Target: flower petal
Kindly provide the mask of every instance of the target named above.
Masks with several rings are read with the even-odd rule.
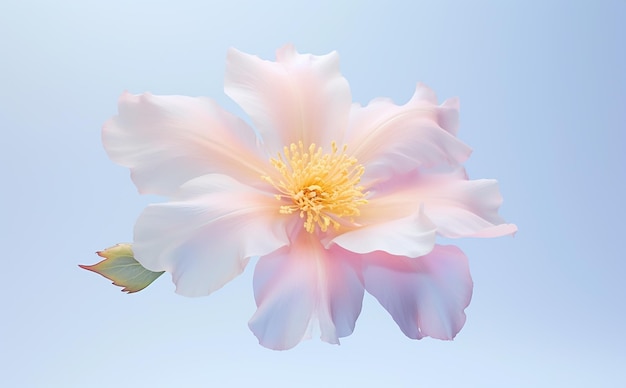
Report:
[[[419,84],[413,97],[406,105],[398,106],[386,99],[376,99],[365,107],[354,105],[351,112],[347,143],[352,154],[366,169],[362,178],[362,182],[371,182],[384,181],[397,174],[405,173],[419,167],[436,168],[443,166],[457,167],[470,156],[471,149],[455,136],[458,126],[458,99],[450,100],[439,106],[433,93],[426,86]]]
[[[461,250],[454,246],[445,246],[437,245],[430,254],[415,259],[404,257],[392,256],[382,252],[375,252],[364,256],[363,273],[366,290],[377,299],[390,314],[406,336],[415,339],[420,339],[426,336],[448,340],[453,339],[463,326],[466,319],[464,310],[470,303],[473,286],[466,257]]]
[[[417,170],[396,176],[393,180],[371,186],[369,202],[360,208],[361,214],[357,221],[364,224],[386,223],[406,217],[407,209],[413,209],[417,206],[422,206],[425,218],[434,225],[438,234],[448,238],[469,237],[495,237],[513,234],[518,230],[514,224],[508,224],[497,214],[502,201],[498,187],[497,181],[488,179],[474,180],[467,180],[464,169],[460,168],[446,173],[427,173]],[[395,253],[404,256],[417,257],[406,253]]]
[[[143,266],[153,271],[167,271],[171,273],[177,293],[187,296],[207,295],[222,286],[242,272],[250,257],[266,254],[288,244],[287,227],[288,218],[278,216],[273,196],[244,185],[227,176],[216,174],[209,174],[185,183],[170,202],[147,206],[135,225],[135,240],[133,246],[135,257]]]
[[[514,234],[517,230],[517,226],[513,224],[508,224],[498,215],[498,210],[503,201],[499,191],[497,181],[490,179],[481,179],[479,180],[453,180],[446,183],[426,185],[422,185],[416,192],[416,196],[424,203],[424,210],[429,219],[437,226],[437,232],[443,236],[451,238],[466,237],[483,237],[488,238]]]
[[[339,338],[351,334],[360,311],[364,291],[360,274],[360,257],[336,247],[326,251],[313,236],[307,233],[300,233],[299,237],[290,245],[261,258],[255,268],[254,281],[254,291],[258,308],[248,325],[262,345],[271,349],[282,350],[292,348],[307,336],[307,328],[319,321],[321,331],[321,339],[326,342],[338,344]]]
[[[325,147],[333,140],[341,141],[347,124],[351,101],[351,95],[349,85],[339,72],[339,58],[336,52],[321,56],[303,55],[296,52],[294,46],[288,45],[277,51],[277,62],[271,62],[231,49],[228,54],[225,84],[225,92],[243,108],[253,121],[271,153],[281,152],[284,146],[302,141],[306,147],[312,143]]]
[[[210,99],[181,96],[155,96],[150,94],[136,95],[125,93],[119,98],[119,114],[105,123],[102,133],[103,143],[110,158],[115,162],[131,169],[132,178],[140,192],[161,195],[172,195],[182,183],[199,176],[210,173],[220,173],[232,176],[241,181],[254,185],[264,173],[259,166],[266,162],[266,158],[257,146],[255,133],[245,122],[226,112]]]
[[[432,250],[435,244],[436,227],[423,213],[421,208],[408,216],[404,215],[394,219],[386,215],[376,217],[388,219],[383,222],[374,222],[339,235],[326,242],[326,246],[336,244],[349,251],[357,253],[369,253],[375,251],[383,251],[393,255],[416,257],[426,254]],[[363,213],[380,213],[385,209],[375,209],[375,204],[371,204],[369,211],[363,210],[361,219],[372,220],[374,216],[368,216]]]

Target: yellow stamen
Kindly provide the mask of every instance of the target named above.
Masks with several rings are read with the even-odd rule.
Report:
[[[281,193],[276,195],[277,200],[290,199],[290,204],[280,206],[279,210],[280,214],[292,214],[299,211],[300,218],[305,218],[304,227],[309,233],[313,233],[318,226],[323,233],[331,225],[338,230],[340,226],[339,218],[348,216],[353,223],[353,217],[359,215],[358,206],[367,203],[363,187],[358,185],[364,170],[363,166],[357,164],[356,159],[345,154],[347,146],[344,146],[340,153],[335,142],[331,144],[332,150],[330,154],[324,154],[322,148],[312,144],[307,148],[300,142],[284,148],[284,156],[279,154],[277,158],[272,158],[271,163],[281,174],[283,179],[276,183],[268,175],[262,178],[273,185]]]

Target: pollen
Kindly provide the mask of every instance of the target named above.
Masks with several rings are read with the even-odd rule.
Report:
[[[360,214],[358,207],[367,203],[363,189],[359,184],[364,170],[363,166],[358,164],[356,158],[346,155],[347,145],[340,150],[334,141],[331,145],[331,153],[324,153],[321,147],[312,144],[307,148],[300,142],[284,148],[283,153],[270,160],[272,165],[280,172],[281,177],[278,183],[268,176],[262,177],[279,191],[275,199],[287,203],[279,208],[280,214],[294,214],[299,213],[300,218],[304,218],[304,229],[310,233],[314,233],[318,227],[323,233],[331,226],[338,230],[343,222],[342,218],[347,218],[350,222],[354,222],[354,218]]]

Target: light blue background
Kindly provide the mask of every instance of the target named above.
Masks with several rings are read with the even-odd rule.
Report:
[[[342,2],[142,1],[3,1],[0,7],[0,160],[2,183],[0,194],[1,281],[0,286],[0,378],[5,386],[266,386],[337,387],[341,386],[588,387],[626,387],[626,295],[624,241],[625,221],[626,1],[428,1]],[[498,178],[505,201],[500,213],[521,229],[515,238],[457,241],[470,260],[475,287],[466,325],[454,342],[408,340],[373,298],[367,297],[354,334],[335,347],[313,339],[286,353],[262,349],[246,326],[254,310],[251,264],[243,275],[208,298],[189,299],[175,295],[168,275],[138,295],[124,295],[106,280],[76,267],[98,261],[93,252],[132,238],[133,223],[145,204],[158,199],[138,196],[126,170],[109,161],[100,143],[100,126],[117,111],[117,99],[122,91],[210,96],[231,111],[243,114],[223,93],[224,57],[229,46],[270,59],[276,48],[289,41],[301,51],[319,54],[339,50],[342,71],[351,85],[354,100],[363,103],[382,95],[403,104],[412,94],[416,82],[424,81],[443,99],[459,95],[462,108],[460,137],[475,149],[467,167],[471,178]]]

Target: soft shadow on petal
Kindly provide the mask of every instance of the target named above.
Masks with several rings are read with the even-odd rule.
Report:
[[[464,169],[459,168],[450,172],[429,174],[417,170],[397,176],[394,180],[372,186],[368,203],[360,208],[361,214],[357,221],[364,224],[386,223],[406,217],[407,209],[414,209],[421,205],[425,216],[435,227],[437,234],[450,238],[467,237],[495,237],[514,234],[518,228],[513,224],[507,224],[497,212],[502,203],[497,181],[489,179],[467,180]],[[394,253],[399,255],[415,257],[405,253]]]
[[[430,254],[415,259],[390,255],[380,252],[364,255],[363,273],[366,290],[377,299],[390,314],[406,336],[416,340],[428,336],[439,339],[450,340],[460,331],[466,320],[464,310],[470,303],[473,286],[466,257],[461,250],[454,246],[443,246],[437,245]]]
[[[119,113],[104,124],[102,138],[105,149],[113,161],[131,169],[132,178],[140,193],[163,195],[172,195],[181,184],[193,178],[210,173],[219,173],[232,176],[241,181],[253,185],[260,181],[259,176],[265,174],[260,167],[264,165],[267,159],[258,147],[255,133],[245,122],[223,110],[211,99],[180,96],[155,96],[150,94],[136,95],[125,93],[119,99]]]
[[[431,251],[435,245],[436,227],[423,213],[417,206],[405,207],[403,215],[394,217],[390,214],[382,214],[386,209],[375,209],[377,204],[373,203],[370,210],[364,209],[361,220],[371,221],[385,219],[381,222],[373,222],[337,236],[324,244],[328,245],[336,244],[347,250],[357,253],[367,253],[375,251],[383,251],[393,255],[416,257],[424,255]],[[406,210],[416,209],[406,217]]]
[[[441,128],[456,136],[458,132],[459,124],[459,99],[455,97],[446,100],[433,111],[431,118],[437,122]],[[418,82],[414,95],[409,103],[429,103],[435,105],[439,104],[435,92],[426,85]]]
[[[408,199],[410,201],[416,199],[415,194],[410,191],[426,185],[434,185],[443,183],[447,184],[451,181],[460,180],[468,180],[468,176],[466,171],[461,165],[454,168],[445,167],[439,170],[435,169],[415,169],[403,174],[397,175],[393,179],[382,182],[377,182],[367,187],[370,197],[374,200],[381,200],[385,206],[395,205],[405,207]],[[389,196],[405,196],[404,200],[399,200],[395,198],[385,198]],[[381,204],[376,205],[381,207]]]
[[[420,198],[424,206],[424,210],[429,219],[437,226],[438,233],[445,237],[453,238],[464,237],[481,237],[488,238],[514,234],[518,230],[516,225],[506,223],[497,212],[502,203],[502,198],[500,194],[497,181],[490,179],[480,179],[478,180],[453,180],[447,183],[423,185],[415,191],[416,197]]]
[[[135,226],[134,250],[136,259],[145,267],[153,271],[167,271],[171,273],[177,293],[187,296],[198,296],[207,295],[222,286],[242,272],[250,257],[266,254],[288,244],[288,218],[278,214],[273,196],[244,185],[227,176],[216,174],[209,174],[185,183],[170,202],[148,206],[140,216]]]
[[[258,308],[248,325],[262,345],[270,349],[281,350],[292,348],[307,337],[307,328],[319,322],[322,341],[339,344],[339,338],[351,334],[360,311],[364,292],[360,272],[361,261],[358,256],[338,247],[328,250],[324,249],[315,238],[307,233],[300,233],[299,237],[290,245],[261,258],[255,267],[254,282],[254,292]]]
[[[458,128],[458,99],[450,100],[441,105],[436,105],[436,99],[431,91],[420,83],[413,97],[407,104],[399,106],[387,99],[376,99],[364,108],[354,104],[351,111],[349,129],[346,137],[350,152],[366,169],[361,181],[366,183],[384,181],[417,168],[429,168],[443,166],[457,167],[470,156],[471,149],[455,136]]]
[[[225,83],[225,92],[242,107],[251,118],[259,131],[269,151],[274,154],[282,150],[284,146],[302,141],[307,148],[312,142],[325,148],[335,139],[340,145],[347,125],[351,101],[351,95],[348,83],[342,76],[339,69],[339,58],[336,52],[321,56],[298,54],[293,46],[287,45],[277,51],[277,62],[270,62],[231,48],[228,53]]]

